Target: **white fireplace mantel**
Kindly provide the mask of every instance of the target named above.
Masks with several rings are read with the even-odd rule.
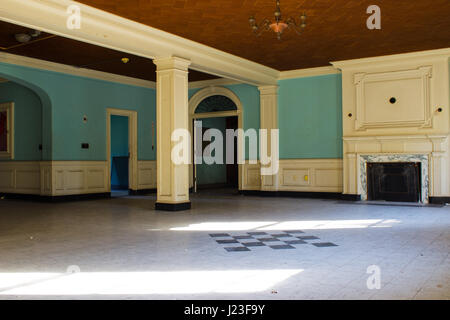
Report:
[[[386,162],[384,163],[401,162],[406,162],[421,163],[421,203],[428,203],[429,195],[429,156],[425,154],[358,154],[359,170],[358,174],[359,178],[359,192],[361,195],[361,200],[368,200],[367,173],[367,163]]]

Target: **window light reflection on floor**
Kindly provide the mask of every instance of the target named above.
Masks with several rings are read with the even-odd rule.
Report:
[[[0,295],[116,295],[163,294],[189,294],[212,293],[239,293],[258,292],[271,289],[277,284],[303,271],[302,269],[288,270],[279,269],[275,270],[243,270],[221,271],[181,271],[159,272],[96,272],[62,273],[0,273]]]
[[[171,228],[172,231],[228,231],[251,230],[281,230],[304,230],[327,229],[344,229],[382,227],[390,227],[401,222],[401,221],[394,219],[367,219],[365,220],[325,220],[303,221],[292,221],[278,222],[274,221],[246,222],[207,222],[192,224],[188,226]]]

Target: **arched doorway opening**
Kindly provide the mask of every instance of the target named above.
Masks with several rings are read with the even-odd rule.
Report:
[[[220,189],[227,188],[228,190],[235,189],[233,190],[241,189],[242,172],[241,167],[238,163],[238,159],[243,159],[243,138],[240,134],[233,141],[233,146],[228,146],[233,148],[234,158],[233,164],[226,163],[226,129],[232,129],[234,130],[243,128],[242,113],[242,105],[238,97],[229,89],[222,87],[208,87],[197,92],[189,101],[189,111],[190,119],[189,124],[191,136],[193,137],[193,156],[194,150],[199,148],[203,155],[204,148],[211,142],[203,142],[201,146],[196,145],[194,137],[194,121],[201,121],[202,133],[205,133],[209,129],[213,128],[221,131],[223,135],[223,142],[224,146],[223,155],[223,164],[194,164],[190,165],[190,186],[196,191],[206,188],[210,190],[213,188]]]

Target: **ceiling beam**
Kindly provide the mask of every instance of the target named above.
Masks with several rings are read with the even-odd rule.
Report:
[[[275,84],[279,75],[279,71],[248,60],[148,26],[69,0],[0,0],[0,20],[36,29],[64,37],[152,59],[157,58],[175,56],[190,60],[191,64],[190,68],[199,71],[255,85]],[[81,29],[69,29],[66,24],[70,14],[66,12],[70,5],[78,5],[81,10]]]

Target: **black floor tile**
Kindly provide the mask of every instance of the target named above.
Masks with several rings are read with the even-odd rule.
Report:
[[[241,235],[243,236],[233,236],[234,239],[255,239],[251,236]]]
[[[208,234],[212,237],[222,237],[231,236],[227,233],[216,233],[212,234]]]
[[[266,242],[281,241],[279,239],[270,237],[266,237],[268,238],[260,238],[256,239],[259,241]]]
[[[294,249],[296,248],[290,245],[273,245],[271,246],[270,247],[270,248],[275,249]]]
[[[284,230],[283,232],[291,234],[294,233],[304,233],[303,231],[299,230]]]
[[[311,244],[317,247],[330,247],[337,246],[336,244],[328,242],[325,242],[321,243],[313,243]]]
[[[222,244],[228,244],[235,243],[239,243],[238,241],[234,240],[216,240],[217,243]]]
[[[291,245],[292,244],[307,244],[307,242],[302,240],[283,240],[283,242],[284,242]]]
[[[249,247],[254,247],[267,246],[264,243],[260,242],[251,242],[247,243],[242,243],[244,246]]]
[[[252,235],[267,235],[267,233],[265,232],[247,232],[247,234]]]
[[[297,236],[298,239],[303,240],[312,240],[319,239],[318,237],[314,236]]]
[[[248,251],[252,251],[246,247],[225,247],[224,249],[229,252],[237,252]]]
[[[271,234],[272,237],[279,238],[288,237],[292,237],[291,235],[284,233],[282,234]]]

